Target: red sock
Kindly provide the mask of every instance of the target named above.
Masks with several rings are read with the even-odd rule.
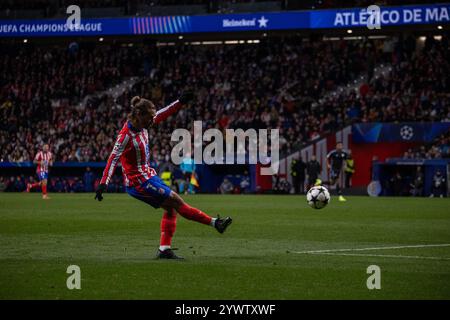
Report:
[[[43,184],[42,187],[42,191],[43,195],[46,195],[47,193],[47,185]]]
[[[33,183],[31,186],[31,188],[36,188],[36,187],[40,186],[40,184],[38,181],[37,183]]]
[[[169,215],[169,212],[165,211],[162,218],[160,228],[161,226],[161,230],[160,245],[163,246],[170,246],[172,238],[175,232],[176,226],[176,212],[172,210],[172,211]]]
[[[192,220],[199,222],[203,224],[210,225],[211,223],[212,218],[200,210],[195,208],[191,207],[185,203],[185,204],[181,205],[177,210],[180,215],[187,219]]]

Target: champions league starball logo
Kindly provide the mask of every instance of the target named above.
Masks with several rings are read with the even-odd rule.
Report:
[[[405,140],[411,140],[414,135],[414,132],[412,127],[410,126],[406,126],[405,124],[400,130],[400,136]]]

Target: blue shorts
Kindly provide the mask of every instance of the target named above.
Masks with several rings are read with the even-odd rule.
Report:
[[[133,197],[142,201],[150,205],[155,208],[159,208],[164,201],[170,196],[171,190],[158,176],[153,176],[139,186],[135,187],[127,187],[126,189],[127,193]]]
[[[47,179],[48,179],[48,172],[39,172],[37,173],[38,175],[39,181],[41,181]]]

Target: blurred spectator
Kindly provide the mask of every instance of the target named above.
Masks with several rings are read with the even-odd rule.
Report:
[[[351,152],[350,151],[346,160],[345,167],[345,188],[350,188],[352,184],[351,181],[353,174],[354,176],[355,170],[355,166],[353,157]]]
[[[282,178],[278,175],[276,175],[274,187],[273,189],[275,193],[280,194],[289,194],[291,189],[291,184],[284,178]]]
[[[311,155],[311,159],[307,164],[308,184],[308,189],[312,187],[316,182],[322,170],[320,163],[317,160],[315,155]]]
[[[71,185],[70,186],[70,191],[73,192],[81,192],[85,191],[85,187],[82,181],[82,180],[77,177],[76,176],[73,180]]]
[[[446,158],[450,158],[449,150],[450,144],[450,131],[446,132],[439,137],[432,143],[427,145],[422,145],[414,149],[409,149],[404,153],[403,158],[406,159],[427,159]]]
[[[437,170],[437,171],[433,177],[432,193],[431,193],[430,197],[433,197],[437,196],[441,197],[441,198],[446,196],[446,181],[445,177],[442,174],[440,170]]]
[[[420,166],[417,166],[415,176],[412,184],[411,185],[412,189],[411,192],[413,196],[423,196],[424,179],[424,175]]]
[[[7,187],[7,183],[6,185],[5,179],[4,177],[0,177],[0,192],[6,191],[5,190]]]
[[[67,187],[67,185],[63,179],[59,177],[55,177],[51,182],[51,188],[48,190],[55,192],[61,193],[62,192],[68,192]]]
[[[372,157],[370,169],[370,176],[372,181],[374,178],[373,172],[373,168],[374,164],[378,162],[379,160],[378,156],[376,155],[375,155]]]
[[[168,168],[161,173],[161,180],[168,186],[172,188],[172,181],[173,179],[172,172],[168,170]]]
[[[181,165],[180,163],[180,168],[184,176],[186,182],[186,186],[188,186],[188,189],[184,191],[190,194],[194,193],[194,186],[191,182],[191,179],[192,175],[195,175],[195,164],[194,159],[189,155],[185,155],[187,156],[183,159]]]
[[[306,165],[303,161],[301,155],[298,155],[297,158],[292,159],[291,166],[291,173],[294,189],[295,194],[304,194],[305,174],[306,169]]]
[[[85,189],[84,191],[87,192],[93,192],[94,190],[94,175],[90,167],[87,167],[85,172],[83,178]]]
[[[221,185],[220,186],[220,193],[223,194],[231,194],[233,192],[234,188],[233,184],[226,178],[225,177]]]
[[[240,192],[245,194],[250,192],[250,176],[249,176],[247,171],[246,171],[240,182],[239,188],[240,186]]]
[[[390,193],[394,196],[399,196],[403,195],[402,193],[403,183],[403,179],[399,171],[396,171],[394,175],[389,179],[389,187]]]

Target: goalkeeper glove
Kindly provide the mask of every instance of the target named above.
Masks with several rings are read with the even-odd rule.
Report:
[[[100,201],[104,200],[103,199],[102,193],[106,190],[107,187],[106,184],[99,184],[97,188],[95,198],[93,199]]]

